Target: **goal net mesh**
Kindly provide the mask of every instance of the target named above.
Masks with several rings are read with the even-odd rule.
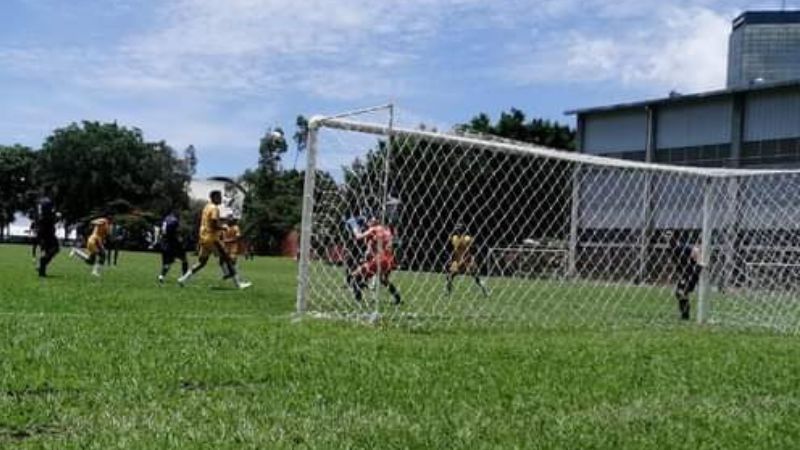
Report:
[[[309,133],[309,168],[306,183],[297,310],[322,317],[367,319],[412,326],[467,325],[558,327],[618,327],[667,325],[681,322],[675,288],[682,279],[690,285],[695,262],[702,265],[689,295],[691,321],[796,332],[800,327],[800,175],[790,172],[768,172],[664,166],[601,158],[477,136],[408,129],[345,119],[320,119]],[[363,237],[371,217],[392,234],[391,241]],[[377,263],[390,250],[395,266]],[[399,292],[400,304],[391,290]]]

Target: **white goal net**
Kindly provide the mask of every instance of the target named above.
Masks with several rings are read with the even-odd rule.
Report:
[[[735,326],[762,327],[791,332],[800,331],[800,174],[789,171],[755,171],[667,166],[608,159],[501,140],[396,127],[346,118],[316,118],[309,131],[297,312],[327,317],[376,319],[388,323],[427,326],[462,324],[534,326],[538,327],[635,326],[677,323],[684,320]]]

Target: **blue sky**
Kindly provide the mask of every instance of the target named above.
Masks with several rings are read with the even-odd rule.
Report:
[[[0,144],[20,143],[37,148],[53,129],[82,119],[112,121],[141,128],[149,140],[165,140],[179,151],[191,143],[198,149],[200,175],[235,175],[256,164],[258,140],[268,126],[282,126],[291,132],[297,114],[325,114],[393,101],[398,105],[400,123],[412,126],[423,122],[443,129],[485,111],[494,117],[512,105],[531,115],[572,123],[563,110],[661,96],[672,90],[691,92],[723,87],[730,20],[743,10],[780,8],[781,1],[661,0],[105,0],[1,0],[0,11]],[[800,1],[789,1],[786,6],[800,9]]]

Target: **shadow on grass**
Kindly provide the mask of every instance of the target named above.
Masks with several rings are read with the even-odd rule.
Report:
[[[18,442],[33,438],[40,436],[50,436],[66,434],[68,431],[65,427],[51,424],[33,424],[26,427],[8,427],[0,426],[0,443],[7,441]]]

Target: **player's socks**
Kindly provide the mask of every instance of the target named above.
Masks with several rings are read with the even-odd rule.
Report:
[[[180,276],[177,280],[180,286],[184,286],[184,285],[189,279],[192,275],[193,273],[191,269],[187,270],[182,276]]]
[[[393,283],[389,282],[388,285],[388,289],[394,299],[394,305],[398,305],[402,303],[401,297],[399,292]]]
[[[70,253],[70,257],[74,257],[76,256],[85,262],[89,260],[89,255],[83,251],[79,249],[75,248],[73,248]]]
[[[484,282],[477,276],[475,276],[474,279],[476,283],[481,290],[484,296],[488,297],[488,290]]]
[[[223,274],[223,280],[234,278],[238,275],[235,269],[235,266],[229,262],[223,262],[225,263],[221,263],[221,266]]]
[[[684,298],[679,300],[679,307],[682,321],[683,320],[689,320],[690,318],[690,304],[688,299]]]
[[[360,303],[362,302],[362,287],[361,287],[359,282],[358,282],[354,280],[352,281],[351,286],[353,290],[354,296],[356,301]]]

